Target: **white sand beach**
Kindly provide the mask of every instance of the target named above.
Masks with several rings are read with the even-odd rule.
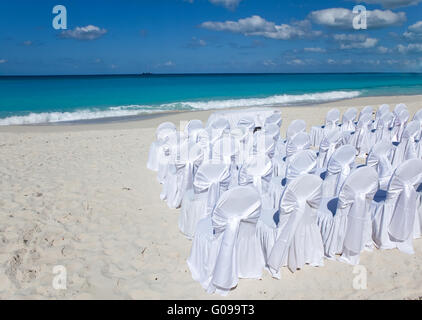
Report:
[[[159,198],[161,188],[154,172],[147,170],[146,165],[150,144],[155,138],[155,129],[162,121],[171,121],[176,124],[196,118],[206,121],[212,111],[174,113],[144,120],[98,124],[0,127],[0,299],[221,299],[219,295],[208,295],[198,283],[192,280],[186,261],[192,244],[178,230],[179,210],[171,210]],[[274,279],[265,271],[262,280],[240,280],[239,285],[225,299],[414,299],[422,297],[422,240],[414,242],[416,254],[411,256],[397,250],[366,252],[361,255],[361,264],[368,270],[367,290],[353,290],[353,267],[339,262],[326,260],[323,268],[306,267],[293,274],[284,267],[281,280]],[[282,134],[293,119],[305,119],[309,127],[323,123],[326,112],[336,106],[343,112],[349,107],[378,106],[384,103],[394,106],[398,103],[406,103],[412,115],[422,107],[422,96],[391,96],[386,97],[358,98],[311,106],[282,108],[283,121]],[[63,290],[54,289],[52,283],[55,276],[52,269],[59,264],[67,269],[67,288]]]

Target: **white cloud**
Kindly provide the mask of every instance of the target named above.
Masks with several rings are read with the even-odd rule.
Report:
[[[422,21],[418,21],[418,22],[408,27],[408,31],[406,31],[403,35],[406,39],[411,40],[422,40]]]
[[[7,60],[5,59],[0,59],[0,64],[3,64],[7,62]]]
[[[391,51],[390,49],[383,46],[379,46],[378,48],[377,46],[377,51],[382,54],[385,54],[390,52]]]
[[[168,61],[164,63],[158,66],[170,67],[175,66],[175,63],[172,61]]]
[[[233,10],[237,8],[238,6],[243,0],[209,0],[209,2],[215,5],[219,5],[231,10]],[[194,0],[184,0],[185,2],[194,3]]]
[[[332,37],[337,41],[340,42],[340,49],[344,50],[351,49],[365,49],[372,48],[376,46],[378,42],[378,39],[366,37],[365,35],[361,34],[336,34]]]
[[[91,25],[87,25],[89,26],[81,27],[76,27],[75,29],[71,30],[66,30],[64,31],[59,35],[63,38],[70,38],[80,40],[94,40],[102,36],[107,33],[107,30]]]
[[[209,0],[212,4],[219,5],[226,7],[228,9],[233,9],[237,8],[237,7],[242,0]]]
[[[421,53],[422,51],[422,44],[418,44],[412,43],[406,46],[399,44],[397,47],[398,51],[403,54],[412,53]]]
[[[292,65],[305,65],[305,62],[303,60],[299,59],[293,59],[295,60],[288,61],[287,64]]]
[[[24,40],[23,45],[28,46],[30,46],[34,43],[32,41],[28,40],[26,41],[25,42]]]
[[[253,16],[236,21],[214,22],[211,21],[205,22],[200,25],[203,28],[216,31],[227,31],[242,34],[246,36],[260,36],[273,39],[286,40],[299,37],[299,38],[304,37],[319,35],[320,31],[314,31],[310,30],[310,24],[308,20],[297,22],[292,25],[285,24],[277,25],[273,22],[268,21],[259,16],[255,15]]]
[[[274,66],[277,64],[275,63],[271,60],[265,60],[264,62],[263,60],[263,65],[266,66]]]
[[[416,5],[422,1],[422,0],[364,0],[365,3],[370,4],[379,4],[383,6],[385,8],[392,9],[400,7],[410,6],[412,5]],[[363,2],[360,0],[355,0],[355,2],[359,3]]]
[[[353,29],[353,21],[355,14],[351,10],[344,8],[332,8],[316,11],[314,11],[309,14],[309,18],[312,22],[329,27],[345,29]],[[406,14],[403,12],[393,12],[390,10],[372,10],[374,11],[367,10],[367,25],[368,29],[372,29],[400,25],[406,21]]]
[[[325,53],[326,51],[326,49],[318,47],[311,47],[309,48],[304,48],[305,53],[306,52],[319,53]]]

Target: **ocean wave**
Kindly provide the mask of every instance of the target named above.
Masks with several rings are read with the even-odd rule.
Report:
[[[150,105],[131,105],[111,107],[104,110],[96,109],[88,109],[69,112],[55,112],[33,113],[21,116],[11,116],[0,120],[0,126],[51,123],[110,118],[123,117],[177,110],[206,110],[245,107],[268,106],[283,106],[320,103],[352,98],[360,96],[363,93],[359,91],[333,91],[329,92],[304,94],[300,95],[278,95],[262,98],[229,99],[223,100],[197,101],[190,101],[173,103],[154,106]]]

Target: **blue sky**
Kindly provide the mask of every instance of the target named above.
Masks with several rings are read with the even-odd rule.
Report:
[[[0,1],[0,75],[93,74],[116,74],[150,72],[157,73],[294,72],[422,72],[422,0],[369,0],[361,2],[352,0],[326,1],[305,0],[301,1],[249,0],[113,0],[29,1]],[[359,3],[368,9],[368,30],[356,30],[352,29],[353,7]],[[64,5],[67,9],[67,30],[56,30],[51,26],[54,15],[51,11],[55,5]]]

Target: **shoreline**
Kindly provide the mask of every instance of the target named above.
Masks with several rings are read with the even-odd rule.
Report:
[[[26,132],[46,132],[90,130],[115,129],[123,129],[146,128],[157,127],[161,122],[168,121],[173,121],[177,125],[182,121],[187,121],[195,118],[204,121],[214,112],[245,109],[252,108],[273,108],[282,110],[283,126],[290,117],[284,118],[285,114],[289,115],[293,109],[297,111],[295,113],[303,114],[305,110],[310,112],[323,109],[337,108],[343,113],[347,108],[352,107],[361,108],[367,105],[372,105],[375,111],[382,103],[390,104],[391,112],[397,103],[403,103],[408,104],[409,110],[413,111],[415,101],[421,101],[418,107],[422,108],[422,94],[418,95],[408,95],[361,97],[347,99],[343,99],[329,102],[299,105],[279,106],[270,105],[266,106],[257,106],[201,110],[176,110],[131,116],[103,118],[83,120],[30,124],[0,126],[0,132],[9,132],[13,133]],[[324,118],[320,118],[320,123],[323,123]]]

